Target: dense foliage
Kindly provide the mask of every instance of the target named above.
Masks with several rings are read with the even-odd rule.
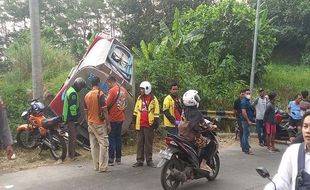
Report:
[[[249,80],[251,64],[253,30],[255,18],[255,11],[247,5],[233,1],[225,1],[214,5],[200,5],[197,9],[189,11],[182,15],[176,10],[171,30],[170,31],[165,23],[161,22],[160,34],[161,38],[150,43],[141,42],[140,46],[140,50],[134,49],[136,53],[141,59],[137,67],[137,79],[143,80],[147,79],[153,82],[158,94],[166,94],[169,82],[176,80],[180,83],[182,91],[192,88],[199,90],[203,100],[203,106],[214,109],[226,108],[241,88],[245,88],[245,81]],[[267,13],[263,10],[261,21],[261,29],[259,39],[259,50],[257,55],[256,74],[256,78],[259,80],[264,72],[264,67],[269,63],[272,50],[275,45],[276,41],[273,34],[274,30],[267,19]]]
[[[30,33],[24,33],[18,37],[15,42],[11,44],[5,52],[5,54],[8,58],[8,62],[10,71],[1,77],[0,86],[0,95],[6,103],[12,128],[23,122],[20,117],[22,112],[28,108],[27,102],[32,99],[31,84],[31,66]],[[42,59],[45,89],[54,94],[58,91],[76,60],[70,55],[70,50],[58,48],[46,39],[41,39]]]
[[[205,5],[200,5],[197,9],[189,11],[183,16],[184,27],[181,29],[186,33],[195,29],[201,31],[204,37],[199,43],[195,50],[196,52],[196,62],[197,72],[206,73],[211,74],[214,70],[214,66],[218,63],[215,61],[210,59],[209,53],[216,47],[220,62],[229,55],[233,56],[236,62],[237,77],[242,79],[248,82],[250,76],[253,41],[255,21],[255,11],[246,4],[233,1],[224,1],[213,6]],[[256,64],[256,78],[259,79],[264,70],[264,66],[269,63],[271,54],[276,42],[273,28],[267,17],[267,13],[264,9],[261,13],[260,22],[260,28],[258,40],[258,48]]]
[[[273,19],[273,23],[276,30],[276,35],[278,42],[274,52],[274,57],[281,60],[285,59],[292,63],[298,64],[300,63],[309,65],[310,63],[310,4],[310,0],[300,0],[296,1],[288,0],[270,0],[266,1],[262,1],[262,7],[268,11],[268,18]],[[255,6],[256,0],[250,0],[251,4]]]
[[[129,47],[134,47],[137,85],[143,80],[150,80],[154,88],[154,92],[161,101],[168,92],[170,82],[176,81],[180,84],[181,94],[185,91],[192,88],[197,89],[203,99],[202,106],[209,109],[231,109],[233,99],[241,88],[245,88],[249,81],[255,19],[255,6],[256,0],[252,0],[247,4],[231,0],[213,1],[209,0],[85,0],[43,0],[40,4],[42,59],[44,75],[44,86],[53,93],[57,92],[72,66],[82,57],[88,44],[88,34],[99,32],[113,33]],[[301,71],[288,66],[268,66],[271,55],[280,62],[293,62],[287,57],[297,58],[297,63],[310,64],[310,44],[309,40],[310,28],[310,2],[306,0],[293,1],[289,0],[270,0],[262,2],[260,16],[260,25],[257,61],[255,72],[255,82],[269,90],[278,90],[283,92],[282,99],[289,99],[287,95],[308,88],[307,78],[302,78],[303,74],[298,75]],[[15,126],[19,121],[21,111],[27,107],[27,102],[31,95],[31,65],[29,35],[29,0],[2,0],[0,4],[0,94],[7,103],[11,121]],[[278,71],[274,77],[272,71]],[[293,84],[286,89],[287,84]],[[301,67],[306,70],[307,66]]]

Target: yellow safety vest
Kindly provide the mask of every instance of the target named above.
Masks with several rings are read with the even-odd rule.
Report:
[[[156,97],[152,95],[151,100],[148,106],[148,114],[149,124],[151,127],[154,122],[154,118],[156,117],[159,118],[160,109],[159,108],[159,103]],[[142,106],[142,102],[143,104],[141,97],[139,96],[136,102],[134,110],[134,115],[136,116],[136,120],[135,124],[136,130],[140,130],[140,121]]]

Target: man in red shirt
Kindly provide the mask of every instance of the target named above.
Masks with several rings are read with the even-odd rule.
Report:
[[[118,84],[115,77],[111,76],[109,76],[106,82],[109,88],[109,91],[108,96],[106,101],[108,110],[109,117],[110,121],[111,131],[109,135],[109,165],[112,166],[114,165],[114,158],[117,165],[121,164],[121,150],[122,146],[121,135],[123,121],[125,120],[125,116],[124,111],[126,107],[126,90]]]
[[[143,81],[140,85],[140,95],[137,99],[134,110],[133,119],[133,123],[137,132],[137,155],[136,159],[138,161],[132,167],[142,167],[145,159],[148,167],[155,167],[152,159],[152,153],[154,134],[154,130],[158,129],[159,123],[159,104],[157,98],[151,93],[152,89],[151,88],[151,84],[147,81]]]

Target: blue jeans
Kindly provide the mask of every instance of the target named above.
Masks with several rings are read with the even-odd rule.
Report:
[[[242,122],[240,118],[237,119],[237,120],[239,132],[238,136],[239,134],[240,146],[241,147],[242,147],[242,143],[243,131]]]
[[[178,128],[176,127],[166,127],[167,132],[171,134],[176,135],[178,134]]]
[[[109,162],[114,162],[114,157],[117,163],[121,161],[121,151],[122,145],[121,136],[122,126],[123,122],[122,121],[120,122],[110,122],[111,130],[110,134],[109,135]]]
[[[259,142],[260,143],[264,143],[265,141],[266,136],[264,135],[266,134],[264,126],[263,120],[258,120],[257,118],[256,123],[256,128],[258,136]]]
[[[242,151],[246,153],[248,153],[250,149],[249,140],[250,132],[250,128],[249,124],[245,121],[242,121],[243,132],[242,141]]]

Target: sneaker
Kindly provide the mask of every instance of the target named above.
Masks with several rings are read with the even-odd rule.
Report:
[[[77,157],[81,156],[81,154],[77,152],[76,151],[74,156]]]
[[[154,163],[152,162],[148,162],[147,165],[149,167],[155,167]]]
[[[105,170],[100,170],[97,172],[102,173],[106,173],[111,171],[107,169]]]
[[[68,157],[68,161],[70,162],[75,161],[78,159],[75,157]]]
[[[264,144],[263,143],[259,143],[259,146],[264,147]]]
[[[269,152],[280,152],[280,150],[276,148],[271,148],[270,147]]]
[[[253,155],[255,154],[251,151],[247,151],[248,152],[244,152],[246,153],[244,154]]]
[[[273,151],[278,152],[280,152],[280,150],[276,148],[274,148]]]
[[[142,167],[143,165],[143,163],[139,162],[137,162],[133,164],[132,167]]]
[[[272,149],[269,149],[270,154],[271,153],[275,153],[276,152]]]
[[[108,165],[109,166],[114,166],[114,162],[110,162],[109,160]]]
[[[115,160],[117,165],[121,165],[121,159],[120,158]]]

